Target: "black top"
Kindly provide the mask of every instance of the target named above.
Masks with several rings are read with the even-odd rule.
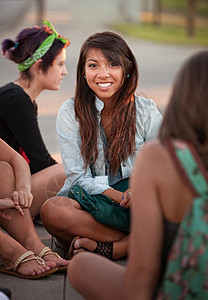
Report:
[[[164,220],[164,233],[163,246],[163,250],[162,261],[163,269],[162,274],[165,270],[167,261],[169,253],[173,245],[173,243],[175,239],[180,223],[173,222],[168,220]]]
[[[158,283],[156,287],[155,293],[153,299],[157,299],[159,289],[161,284],[163,280],[163,276],[164,276],[168,260],[168,256],[171,249],[173,245],[178,229],[180,224],[178,223],[167,220],[164,219],[164,228],[163,247],[161,259],[161,266],[160,275]]]
[[[38,124],[37,113],[37,105],[34,100],[33,103],[30,98],[21,87],[13,83],[9,83],[4,86],[0,88],[0,137],[14,149],[15,149],[18,153],[21,147],[25,153],[30,161],[29,163],[31,174],[35,173],[45,168],[57,163],[51,156],[46,148],[42,138]]]

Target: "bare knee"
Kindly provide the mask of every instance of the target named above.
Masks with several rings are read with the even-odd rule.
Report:
[[[12,192],[14,191],[15,185],[15,177],[13,167],[8,163],[4,161],[0,161],[0,197],[3,198],[10,197]]]
[[[54,219],[57,218],[58,212],[57,201],[59,201],[59,199],[58,195],[47,200],[42,206],[40,211],[40,215],[42,220],[44,224],[44,225],[53,226],[54,223],[56,223]]]
[[[43,205],[40,212],[41,218],[46,229],[54,230],[63,230],[66,222],[69,224],[71,220],[70,215],[73,215],[74,208],[73,203],[74,200],[64,197],[59,196],[55,196],[47,200]]]
[[[8,162],[4,161],[0,161],[0,177],[4,178],[8,176],[13,176],[14,178],[14,170],[12,166]]]

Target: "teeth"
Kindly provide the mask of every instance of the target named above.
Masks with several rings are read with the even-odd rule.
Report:
[[[111,83],[98,83],[99,86],[103,87],[107,87],[111,85]]]

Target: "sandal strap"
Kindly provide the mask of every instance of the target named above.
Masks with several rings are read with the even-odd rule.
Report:
[[[59,258],[61,258],[59,254],[55,252],[54,252],[48,247],[44,247],[40,252],[38,255],[41,259],[42,258],[47,255],[54,255]]]
[[[106,257],[112,260],[113,254],[113,242],[97,242],[97,247],[93,252]]]
[[[31,251],[27,251],[21,255],[15,262],[13,267],[8,270],[13,270],[15,273],[19,265],[28,261],[35,260],[36,260],[36,262],[40,265],[45,265],[45,263],[43,259],[37,256],[35,256],[28,258],[30,255],[35,255],[35,253]]]

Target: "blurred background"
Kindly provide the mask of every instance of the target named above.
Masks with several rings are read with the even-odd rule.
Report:
[[[49,20],[60,34],[69,38],[71,43],[67,50],[67,58],[66,65],[69,73],[63,80],[60,91],[45,91],[36,99],[39,109],[39,122],[44,139],[49,151],[60,161],[60,157],[56,137],[55,123],[58,110],[62,102],[74,95],[76,67],[81,46],[85,39],[95,32],[107,30],[119,33],[127,42],[131,48],[138,62],[140,77],[139,85],[137,90],[138,94],[151,98],[155,101],[159,109],[164,112],[168,101],[175,75],[184,60],[192,54],[208,47],[208,0],[101,0],[0,0],[0,40],[7,38],[15,39],[20,30],[28,26],[41,25],[43,19]],[[17,66],[11,63],[0,55],[0,86],[14,80],[18,77]]]

